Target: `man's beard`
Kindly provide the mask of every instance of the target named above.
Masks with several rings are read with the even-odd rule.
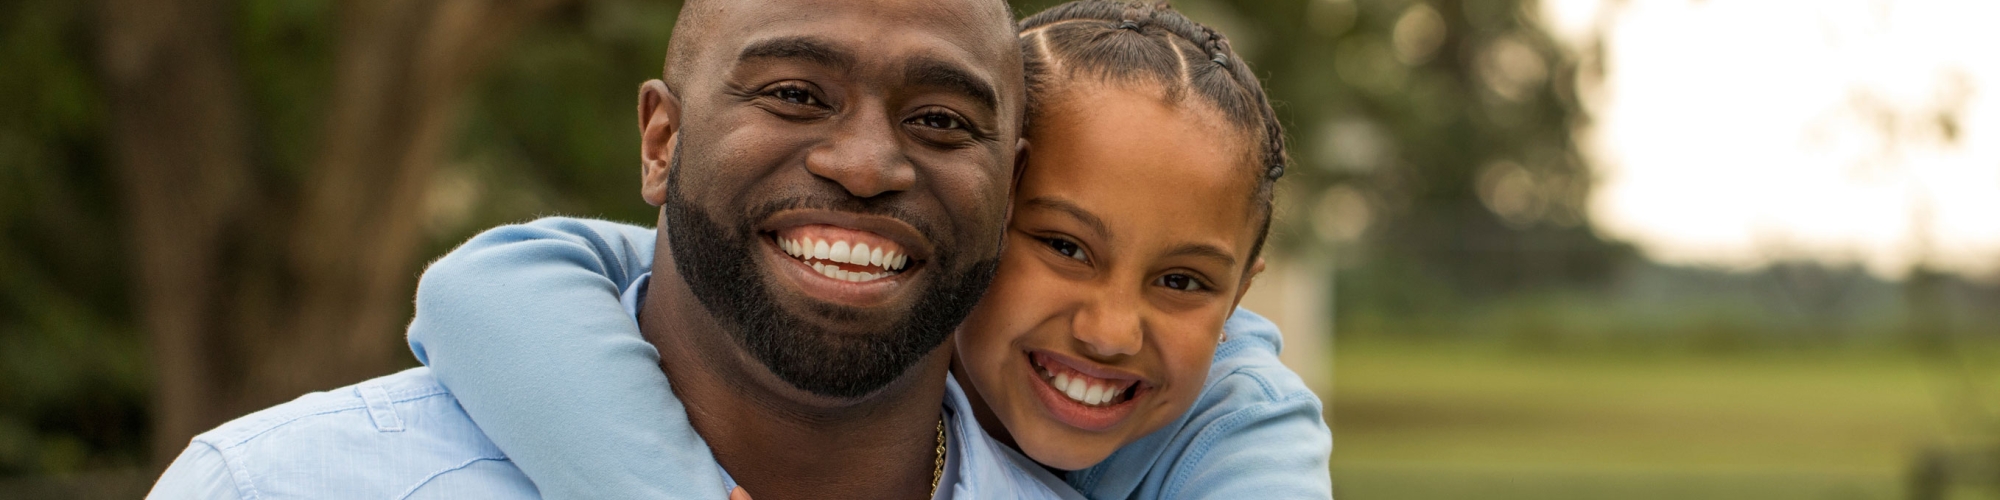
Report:
[[[931,259],[925,271],[937,274],[926,289],[904,291],[919,299],[903,318],[876,331],[855,335],[826,331],[779,307],[755,265],[759,236],[751,223],[783,209],[806,207],[881,214],[885,211],[846,200],[835,201],[800,199],[766,205],[746,214],[729,214],[740,223],[732,231],[715,222],[713,217],[681,196],[679,151],[676,147],[663,206],[667,221],[665,228],[677,270],[705,309],[729,328],[732,338],[776,375],[798,389],[825,397],[856,398],[888,385],[943,342],[972,309],[992,280],[998,265],[998,256],[953,269],[959,254],[943,247]],[[807,306],[828,317],[843,319],[860,316],[853,308],[813,302]]]

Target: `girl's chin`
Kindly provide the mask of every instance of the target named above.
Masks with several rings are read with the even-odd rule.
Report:
[[[1096,465],[1108,457],[1116,448],[1115,444],[1105,445],[1094,443],[1092,439],[1078,439],[1052,435],[1025,436],[1021,433],[1015,433],[1015,441],[1025,455],[1045,466],[1066,471],[1080,470]],[[1053,422],[1045,422],[1051,425],[1061,425]]]

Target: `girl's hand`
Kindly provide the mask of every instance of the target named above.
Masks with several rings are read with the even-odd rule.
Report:
[[[729,500],[752,500],[750,496],[744,488],[738,486],[733,488],[729,496]]]

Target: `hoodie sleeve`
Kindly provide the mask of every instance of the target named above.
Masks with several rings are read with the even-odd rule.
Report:
[[[503,226],[482,233],[429,266],[421,278],[408,339],[413,352],[457,398],[476,424],[535,484],[544,498],[726,499],[720,471],[706,445],[689,424],[684,407],[672,394],[656,349],[642,338],[636,321],[620,304],[621,291],[650,270],[656,234],[652,229],[594,220],[546,218],[524,224]]]

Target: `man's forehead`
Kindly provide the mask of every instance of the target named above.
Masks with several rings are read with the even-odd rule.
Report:
[[[1018,46],[1006,9],[989,6],[990,0],[757,0],[731,3],[720,11],[709,40],[709,57],[725,64],[740,58],[749,46],[779,39],[812,39],[849,52],[860,62],[896,61],[914,57],[962,61],[982,69],[1011,61]]]
[[[822,19],[838,15],[856,15],[881,22],[900,22],[931,25],[935,24],[948,31],[986,30],[997,27],[1010,32],[1013,28],[1010,11],[1005,2],[997,0],[736,0],[716,2],[716,13],[728,12],[727,16],[751,23],[759,23],[779,20]]]

